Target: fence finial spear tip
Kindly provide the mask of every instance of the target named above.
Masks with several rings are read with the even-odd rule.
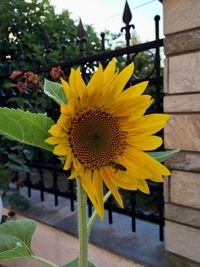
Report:
[[[132,14],[128,3],[127,0],[126,1],[123,14],[123,21],[125,24],[129,24],[132,18]]]
[[[85,32],[82,22],[81,18],[79,18],[78,32],[78,36],[80,39],[84,38],[85,34]]]

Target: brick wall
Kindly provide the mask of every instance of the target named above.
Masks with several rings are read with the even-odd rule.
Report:
[[[172,176],[166,180],[165,187],[165,211],[166,225],[165,229],[166,247],[167,252],[174,254],[174,260],[170,258],[170,266],[196,266],[200,261],[200,1],[196,0],[164,0],[164,23],[165,43],[164,41],[166,59],[165,60],[164,85],[165,94],[164,103],[164,111],[173,115],[165,130],[165,145],[166,149],[174,149],[179,148],[182,150],[177,157],[168,161],[167,164],[172,170]],[[185,258],[185,263],[180,265],[177,255]]]

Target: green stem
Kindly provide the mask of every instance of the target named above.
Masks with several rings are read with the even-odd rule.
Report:
[[[79,267],[88,267],[88,244],[87,225],[87,209],[86,211],[87,203],[87,196],[82,187],[79,176],[77,179],[77,183],[78,201],[78,218],[79,234],[80,250],[79,263]]]
[[[48,266],[55,267],[59,267],[57,265],[45,259],[38,256],[33,255],[32,258],[43,263],[47,264]]]
[[[91,216],[87,224],[87,228],[88,238],[89,240],[89,236],[93,225],[96,218],[98,214],[97,215],[96,209]],[[106,202],[111,195],[111,193],[109,190],[104,197],[104,203]]]

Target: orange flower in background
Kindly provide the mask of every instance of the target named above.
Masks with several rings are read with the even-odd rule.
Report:
[[[19,92],[23,93],[27,88],[27,85],[25,83],[18,81],[16,86],[19,91]]]
[[[34,72],[29,71],[27,72],[25,72],[23,76],[28,82],[35,86],[38,86],[39,84],[39,77],[38,75],[33,73]]]
[[[55,67],[51,69],[50,73],[51,77],[55,80],[58,80],[60,78],[64,79],[65,81],[66,77],[64,73],[60,67],[60,66],[57,67]]]
[[[21,71],[13,71],[10,77],[13,81],[14,80],[20,77],[21,75],[22,77],[23,72]]]

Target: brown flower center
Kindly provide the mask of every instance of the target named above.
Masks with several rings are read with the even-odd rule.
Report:
[[[78,113],[72,122],[71,127],[69,134],[69,141],[74,155],[80,162],[84,167],[92,169],[110,165],[111,162],[115,160],[118,156],[122,154],[124,149],[126,145],[126,133],[121,130],[118,120],[114,117],[106,110],[102,108],[90,108]]]

